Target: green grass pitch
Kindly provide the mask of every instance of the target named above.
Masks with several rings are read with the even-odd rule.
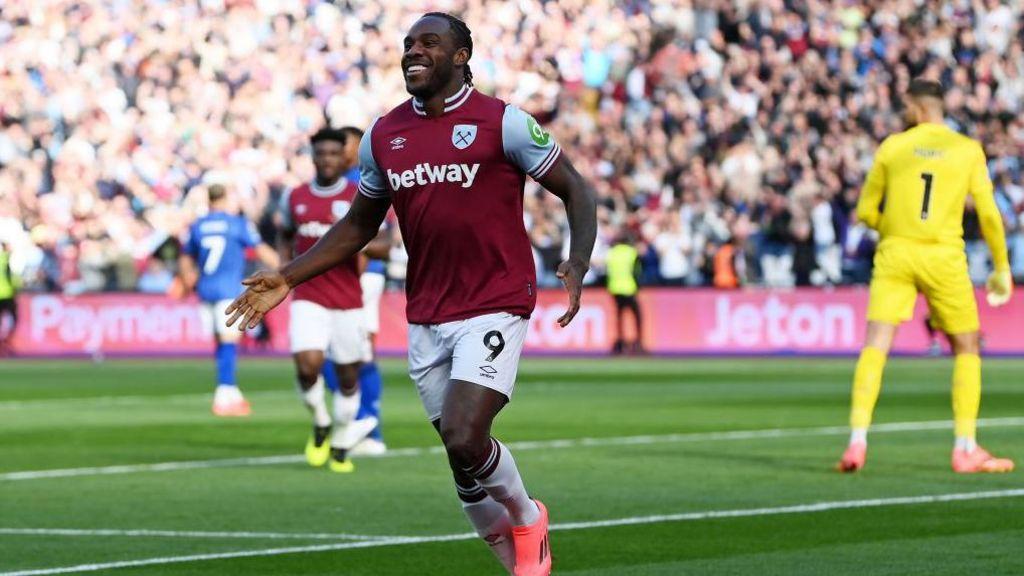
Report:
[[[524,360],[514,401],[498,419],[495,435],[511,444],[529,489],[550,506],[555,573],[580,576],[679,575],[904,575],[1024,574],[1024,472],[990,476],[955,476],[950,470],[950,360],[893,359],[888,366],[866,470],[846,477],[831,470],[844,445],[851,359],[589,360]],[[295,394],[288,360],[242,359],[240,379],[255,409],[251,419],[221,420],[209,414],[211,363],[204,361],[3,361],[0,365],[0,576],[84,572],[126,575],[495,575],[501,573],[483,543],[471,538],[434,435],[400,361],[384,361],[386,438],[393,452],[388,457],[358,460],[355,474],[339,475],[306,466],[300,457],[309,421]],[[1024,463],[1024,360],[989,359],[985,361],[981,441],[993,451]]]

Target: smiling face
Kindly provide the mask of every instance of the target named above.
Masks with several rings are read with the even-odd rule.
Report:
[[[440,17],[426,16],[415,23],[404,40],[404,51],[402,59],[402,68],[406,83],[406,89],[412,95],[422,99],[427,99],[436,94],[451,83],[458,67],[459,69],[468,61],[469,55],[467,48],[457,48],[448,21]]]

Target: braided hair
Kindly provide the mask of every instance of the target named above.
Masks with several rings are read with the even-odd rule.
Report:
[[[447,13],[441,12],[429,12],[422,17],[436,17],[444,19],[449,23],[450,29],[455,41],[456,48],[466,48],[471,59],[473,51],[473,41],[471,36],[471,32],[466,23],[457,17]],[[473,81],[473,76],[467,58],[467,63],[463,65],[464,71],[464,82],[472,87]]]

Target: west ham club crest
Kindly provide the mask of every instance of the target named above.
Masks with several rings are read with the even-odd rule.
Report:
[[[454,126],[452,136],[452,142],[455,147],[460,150],[463,150],[467,148],[474,142],[477,132],[477,126],[475,125],[458,124]]]

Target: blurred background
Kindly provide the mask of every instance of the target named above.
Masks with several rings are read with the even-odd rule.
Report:
[[[407,370],[401,238],[394,232],[376,347],[383,382],[382,416],[389,457],[360,459],[355,475],[312,469],[301,454],[310,421],[296,395],[288,342],[288,306],[281,306],[244,339],[238,377],[253,415],[223,420],[210,414],[214,341],[196,299],[179,288],[177,260],[188,224],[205,212],[208,187],[222,183],[269,244],[279,233],[278,200],[285,191],[314,177],[308,137],[325,124],[360,127],[407,98],[399,68],[401,36],[423,11],[444,10],[463,16],[476,39],[472,65],[476,87],[529,111],[553,134],[600,197],[598,243],[579,314],[566,330],[556,326],[567,299],[552,272],[569,247],[562,203],[528,181],[524,213],[542,288],[529,326],[513,404],[500,416],[494,434],[510,445],[530,487],[551,507],[556,570],[573,576],[963,574],[1024,574],[1024,486],[1019,473],[967,478],[949,471],[951,359],[890,358],[866,470],[854,476],[832,472],[846,441],[851,376],[863,336],[875,236],[853,216],[858,193],[880,140],[902,128],[900,95],[919,74],[945,83],[949,125],[984,144],[1018,282],[1024,281],[1024,0],[348,0],[0,0],[0,576],[102,572],[150,576],[205,575],[474,576],[498,572],[487,548],[473,540]],[[995,311],[979,298],[985,360],[981,440],[999,454],[1024,462],[1024,298]],[[895,356],[945,353],[944,338],[928,330],[923,300],[894,343]],[[992,266],[970,206],[963,218],[971,277],[980,284]]]
[[[230,1],[77,1],[3,2],[0,21],[0,236],[22,292],[72,296],[108,292],[165,293],[172,288],[181,236],[204,207],[207,184],[226,183],[269,243],[280,225],[276,202],[284,190],[312,178],[308,136],[323,124],[363,126],[407,97],[399,69],[401,33],[425,10],[440,9],[463,15],[476,40],[472,63],[476,87],[532,112],[556,137],[600,195],[600,231],[589,284],[603,286],[607,249],[619,241],[636,246],[640,286],[707,289],[823,287],[864,284],[870,276],[875,237],[852,212],[879,140],[902,128],[899,97],[912,77],[925,74],[948,85],[949,123],[983,142],[1006,227],[1014,275],[1024,280],[1024,191],[1020,156],[1024,145],[1024,37],[1020,2],[889,0],[867,7],[850,1],[714,0],[405,2],[278,0]],[[529,183],[525,215],[542,287],[558,287],[553,271],[568,249],[566,220],[559,200]],[[991,265],[973,213],[967,210],[964,226],[972,278],[982,283]],[[390,289],[400,290],[405,271],[399,261],[388,267]]]

